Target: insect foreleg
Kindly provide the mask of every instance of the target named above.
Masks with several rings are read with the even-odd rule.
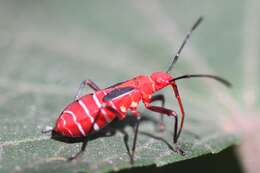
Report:
[[[161,101],[161,107],[164,107],[165,105],[165,99],[164,95],[160,94],[154,96],[153,97],[152,95],[150,103],[157,101]],[[163,117],[164,117],[162,113],[159,114],[161,115],[160,120],[158,124],[159,130],[160,131],[162,131],[160,132],[164,131],[165,127],[164,120],[163,122]]]
[[[97,91],[101,89],[91,80],[85,80],[83,81],[82,81],[78,90],[74,98],[74,100],[77,100],[79,98],[84,87],[87,85],[95,91]]]
[[[184,121],[185,115],[184,109],[183,106],[180,95],[179,96],[179,92],[176,84],[174,83],[172,83],[172,87],[174,91],[176,98],[178,102],[181,113],[180,127],[178,133],[177,132],[177,137],[178,139],[180,135],[183,128]]]

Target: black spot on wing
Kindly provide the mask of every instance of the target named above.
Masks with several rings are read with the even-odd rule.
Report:
[[[108,93],[105,97],[104,95],[103,101],[108,101],[120,96],[129,92],[130,92],[136,88],[133,87],[124,87],[120,88],[117,88]]]

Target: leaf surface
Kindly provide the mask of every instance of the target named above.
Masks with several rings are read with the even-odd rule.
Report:
[[[244,23],[241,9],[245,9],[244,3],[235,1],[221,1],[213,2],[202,0],[195,2],[186,0],[181,2],[177,1],[115,1],[107,3],[84,1],[71,2],[67,1],[46,1],[42,2],[18,1],[0,2],[0,51],[1,55],[0,72],[0,172],[93,172],[100,173],[120,170],[126,168],[153,165],[161,166],[211,153],[216,153],[238,142],[238,133],[233,130],[232,117],[242,112],[243,94],[248,97],[245,88],[249,86],[245,81],[256,81],[258,70],[255,65],[245,64],[244,55],[248,50],[244,44]],[[131,78],[140,74],[147,74],[166,69],[188,30],[200,15],[204,16],[205,20],[194,33],[191,40],[186,46],[179,60],[171,73],[175,76],[194,73],[209,73],[225,77],[233,83],[234,88],[228,89],[218,83],[205,79],[200,79],[177,81],[187,115],[185,120],[184,129],[179,140],[179,146],[187,153],[184,157],[171,150],[174,119],[165,116],[166,129],[163,133],[156,131],[156,123],[159,119],[159,115],[143,109],[143,105],[139,106],[142,117],[136,151],[135,164],[131,166],[124,141],[124,130],[129,137],[128,146],[132,147],[134,119],[130,117],[124,121],[113,123],[117,128],[116,134],[110,137],[103,137],[90,141],[82,158],[75,162],[68,163],[63,159],[77,153],[81,144],[67,144],[49,139],[48,135],[41,134],[41,129],[48,125],[54,126],[56,118],[66,105],[71,102],[81,81],[87,79],[92,79],[102,88]],[[174,95],[170,89],[166,89],[161,92],[166,95],[166,107],[179,111]],[[259,93],[255,93],[253,100],[253,108],[257,107]],[[249,79],[245,78],[246,74],[250,74]],[[257,59],[249,59],[256,63]]]

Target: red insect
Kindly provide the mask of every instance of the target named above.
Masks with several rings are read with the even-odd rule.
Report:
[[[204,74],[198,74],[184,75],[176,78],[172,77],[169,73],[176,62],[183,48],[193,31],[202,21],[202,17],[200,17],[193,26],[186,36],[182,44],[172,62],[166,72],[156,72],[149,75],[140,75],[126,81],[118,83],[114,85],[104,89],[99,88],[95,83],[90,80],[86,80],[82,82],[73,102],[68,105],[61,113],[57,121],[54,129],[45,130],[44,132],[52,132],[52,138],[58,140],[69,142],[69,140],[64,140],[65,138],[74,139],[78,138],[83,139],[83,144],[80,151],[74,156],[68,159],[72,160],[76,158],[86,149],[88,135],[99,130],[104,127],[112,121],[119,118],[121,120],[125,118],[128,110],[138,119],[135,128],[134,140],[132,150],[131,161],[133,161],[139,125],[140,114],[137,110],[138,105],[142,101],[147,109],[165,115],[174,117],[175,120],[173,138],[173,143],[176,144],[181,133],[183,126],[185,113],[181,99],[177,88],[176,81],[180,79],[198,77],[205,77],[214,79],[228,86],[232,86],[229,82],[217,76]],[[171,86],[177,99],[180,110],[180,125],[178,122],[178,114],[173,110],[158,106],[151,105],[152,102],[157,101],[164,103],[164,95],[157,95],[153,96],[153,94],[167,86]],[[95,92],[81,96],[81,91],[86,85],[93,89]],[[162,128],[164,125],[161,119],[160,124]],[[182,152],[179,148],[178,152]],[[57,138],[59,137],[65,137],[63,138]]]

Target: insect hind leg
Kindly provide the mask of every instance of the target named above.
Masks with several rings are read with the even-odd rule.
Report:
[[[91,80],[88,79],[83,81],[80,83],[80,86],[74,98],[74,100],[76,100],[80,97],[81,93],[84,88],[85,86],[86,88],[86,84],[88,86],[95,91],[97,91],[101,89]]]
[[[87,137],[86,135],[83,141],[83,143],[81,147],[80,151],[73,156],[70,157],[66,160],[70,161],[74,160],[80,157],[84,152],[86,148],[88,142]],[[94,125],[98,119],[102,108],[100,108],[94,121],[91,127],[90,131],[92,131],[94,129]]]
[[[86,148],[88,142],[87,137],[86,135],[85,138],[83,141],[83,143],[81,147],[80,151],[73,156],[70,157],[66,160],[70,161],[74,160],[80,157],[84,152]],[[97,115],[91,127],[90,131],[92,131],[94,129],[94,125],[99,117],[101,110],[101,108],[100,108],[98,113],[97,114]]]
[[[70,161],[74,160],[80,157],[84,152],[86,148],[87,144],[88,141],[86,140],[84,140],[82,145],[80,151],[73,156],[70,157],[66,160]]]

